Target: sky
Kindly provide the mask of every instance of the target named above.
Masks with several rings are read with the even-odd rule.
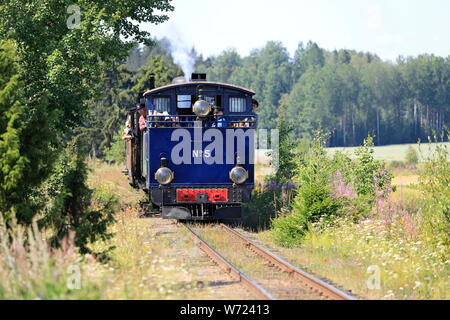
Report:
[[[144,25],[143,29],[149,31],[158,38],[166,37],[186,48],[195,47],[204,57],[220,54],[223,50],[234,48],[242,56],[248,55],[252,49],[263,47],[268,40],[281,41],[293,57],[300,40],[306,44],[310,39],[326,50],[345,49],[376,53],[384,60],[395,60],[399,55],[414,56],[424,53],[447,57],[450,53],[450,0],[283,0],[172,0],[175,11],[169,14],[170,20],[160,25]]]

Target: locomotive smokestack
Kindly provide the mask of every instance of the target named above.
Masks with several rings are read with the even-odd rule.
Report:
[[[191,77],[191,81],[205,81],[207,80],[207,76],[206,73],[192,73]]]
[[[155,88],[155,74],[151,73],[153,74],[150,74],[149,85],[149,89],[151,90]]]

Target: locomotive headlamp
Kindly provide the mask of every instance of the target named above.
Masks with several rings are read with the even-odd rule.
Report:
[[[247,170],[242,167],[238,166],[236,167],[234,167],[230,172],[230,178],[234,183],[239,184],[243,184],[248,178],[248,174]]]
[[[193,112],[199,117],[203,118],[207,116],[211,111],[211,107],[209,103],[207,101],[203,100],[198,100],[193,106]]]
[[[160,167],[155,174],[155,180],[162,185],[166,185],[170,184],[173,180],[174,179],[174,175],[173,171],[166,167]]]

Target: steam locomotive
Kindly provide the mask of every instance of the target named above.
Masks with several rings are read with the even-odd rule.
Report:
[[[138,102],[136,106],[128,110],[128,121],[131,133],[126,143],[127,165],[125,172],[131,186],[144,191],[148,197],[149,203],[160,212],[165,219],[189,220],[215,220],[240,219],[242,214],[242,204],[250,201],[251,193],[254,187],[255,130],[257,126],[257,116],[252,108],[253,97],[256,93],[251,90],[230,84],[206,81],[206,74],[193,73],[189,81],[185,81],[183,77],[175,78],[171,85],[155,88],[154,76],[150,77],[149,90],[139,94]],[[140,121],[146,125],[142,128],[138,127]],[[139,111],[144,115],[145,123],[141,117]],[[140,109],[146,110],[144,114]]]

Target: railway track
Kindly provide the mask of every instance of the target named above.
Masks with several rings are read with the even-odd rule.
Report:
[[[203,240],[188,226],[185,224],[180,224],[186,229],[193,240],[217,265],[227,273],[234,279],[241,282],[245,287],[255,294],[260,298],[264,300],[275,300],[275,298],[263,288],[258,284],[243,273],[229,262],[221,255]]]
[[[355,298],[323,281],[293,266],[272,252],[248,239],[238,232],[223,224],[220,224],[220,228],[233,239],[234,244],[240,243],[240,245],[246,251],[250,251],[252,255],[257,257],[258,262],[265,271],[264,277],[260,277],[256,280],[252,279],[237,268],[214,249],[186,224],[181,224],[188,232],[191,237],[199,246],[214,262],[234,279],[241,282],[247,289],[256,294],[259,298],[271,300],[282,299],[316,299],[339,300],[354,300]]]

